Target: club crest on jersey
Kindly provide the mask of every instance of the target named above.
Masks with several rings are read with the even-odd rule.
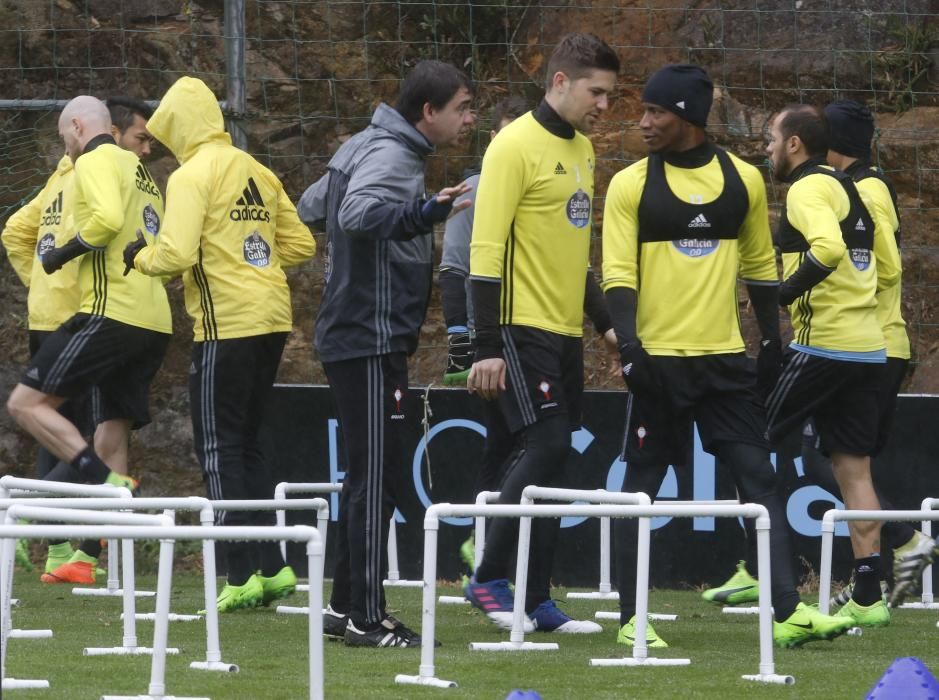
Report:
[[[143,210],[142,216],[145,229],[152,235],[156,236],[159,232],[160,228],[160,217],[156,210],[148,203]]]
[[[403,420],[405,417],[401,404],[404,397],[404,393],[399,386],[396,386],[393,395],[395,402],[395,408],[390,418],[393,420]]]
[[[865,271],[870,267],[871,261],[871,252],[869,249],[859,248],[849,249],[850,259],[855,268],[860,271]]]
[[[55,236],[51,233],[47,233],[41,236],[37,242],[36,251],[37,256],[41,261],[44,255],[55,248]]]
[[[244,188],[242,196],[235,201],[235,207],[230,212],[230,219],[234,221],[259,221],[270,222],[271,219],[270,214],[266,207],[259,190],[253,178],[249,177],[247,181],[247,186]]]
[[[245,239],[243,247],[245,261],[256,267],[267,267],[270,263],[271,249],[269,245],[263,238],[258,230],[255,230]]]
[[[698,258],[706,256],[716,251],[720,244],[720,239],[710,239],[689,238],[685,239],[678,239],[671,241],[677,251],[689,257]]]
[[[567,217],[570,223],[577,228],[584,228],[588,226],[590,222],[591,204],[590,197],[582,190],[578,189],[569,199],[566,206],[566,211]]]

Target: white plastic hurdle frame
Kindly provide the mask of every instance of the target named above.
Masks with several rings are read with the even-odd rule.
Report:
[[[919,602],[910,602],[902,604],[898,607],[910,609],[939,609],[939,603],[935,603],[933,592],[933,584],[932,565],[928,565],[923,571],[922,578],[922,594]],[[934,498],[926,497],[921,503],[921,510],[925,511],[939,508],[939,498]],[[932,538],[932,521],[928,520],[924,520],[921,524],[921,529],[923,533]]]
[[[215,510],[253,510],[277,508],[294,510],[315,509],[317,513],[318,528],[321,534],[325,532],[328,515],[328,504],[323,498],[276,501],[261,500],[257,501],[210,501],[202,496],[106,499],[81,498],[65,499],[30,499],[29,504],[66,508],[84,508],[94,510],[126,509],[131,510],[169,509],[179,511],[198,511],[201,526],[213,526]],[[207,540],[203,542],[203,566],[206,632],[206,656],[204,661],[192,661],[189,666],[196,670],[227,672],[239,672],[238,664],[222,661],[221,657],[218,613],[215,603],[217,595],[216,563],[214,542]],[[125,631],[125,639],[136,636],[132,620],[155,620],[155,613],[134,613],[132,599],[129,606],[125,595],[125,611],[122,615]],[[201,615],[179,615],[169,612],[168,621],[193,621],[201,619]],[[128,579],[125,572],[126,580],[133,582],[133,568]],[[134,559],[125,557],[125,567]],[[303,608],[301,613],[306,614],[308,609]],[[132,582],[129,588],[133,591]]]
[[[131,497],[131,491],[125,487],[117,487],[109,485],[90,485],[22,478],[8,475],[0,478],[0,498],[29,498],[46,497],[53,495],[64,497],[83,497],[120,498]],[[120,565],[117,544],[117,540],[109,540],[108,553],[108,576],[105,588],[92,588],[76,587],[71,590],[74,595],[111,596],[123,596],[118,571]],[[152,597],[155,593],[146,591],[137,591],[137,597]]]
[[[86,647],[83,651],[84,656],[101,656],[110,655],[125,656],[148,655],[154,653],[152,648],[138,645],[134,614],[135,610],[133,552],[133,540],[121,540],[123,550],[123,605],[125,612],[122,645],[114,647]],[[31,504],[18,503],[8,506],[3,524],[13,526],[20,517],[36,520],[69,523],[85,523],[89,520],[84,516],[74,516],[74,511],[69,508],[63,508],[57,504],[52,507],[44,507]],[[98,512],[95,522],[99,524],[118,525],[174,525],[174,520],[171,513],[160,515],[147,515],[126,513]],[[5,588],[0,608],[6,609],[6,600],[12,598],[13,570],[9,568],[5,574]],[[122,499],[101,499],[112,508]],[[167,648],[166,653],[175,655],[180,651],[175,648]]]
[[[145,515],[125,513],[103,513],[95,511],[79,511],[19,504],[13,504],[7,509],[4,518],[4,527],[23,527],[15,524],[18,517],[28,518],[32,520],[71,523],[93,523],[115,527],[130,525],[138,525],[173,526],[173,519],[167,515]],[[15,540],[2,540],[2,554],[0,554],[0,614],[7,621],[0,626],[0,642],[2,646],[0,665],[3,689],[38,688],[50,687],[48,681],[11,679],[5,679],[5,659],[8,635],[7,629],[12,593],[13,568]],[[125,636],[124,643],[134,645],[127,648],[126,653],[131,654],[138,648],[140,654],[153,653],[153,648],[136,647],[136,638],[131,639]],[[132,596],[132,589],[125,585],[125,590]],[[167,653],[179,652],[167,649]],[[103,648],[98,651],[106,652]]]
[[[829,509],[823,516],[821,527],[821,554],[819,584],[819,610],[827,615],[830,607],[831,569],[833,543],[835,523],[839,521],[856,521],[860,520],[877,521],[920,521],[924,523],[939,519],[939,510],[926,509],[922,510],[851,510]]]
[[[395,683],[422,685],[444,688],[456,687],[456,682],[436,678],[434,663],[435,603],[437,543],[440,518],[453,516],[518,517],[522,518],[571,516],[582,517],[631,517],[650,518],[659,516],[682,517],[743,517],[755,519],[760,573],[760,594],[761,612],[759,620],[760,654],[759,673],[742,675],[742,679],[768,683],[794,684],[793,676],[776,674],[773,658],[772,621],[770,610],[770,565],[769,516],[765,508],[757,504],[742,504],[733,506],[615,505],[490,505],[486,506],[470,505],[434,504],[425,511],[425,532],[421,661],[418,675],[397,674]],[[641,573],[637,582],[637,635],[632,658],[590,660],[591,666],[624,665],[656,665],[660,662],[675,663],[675,659],[648,659],[645,640],[648,587]],[[519,559],[528,559],[522,556],[524,525],[524,520],[520,524]],[[648,561],[648,549],[640,544],[639,556]],[[521,616],[525,611],[515,608],[515,616]]]
[[[160,558],[156,599],[156,612],[150,682],[146,696],[102,696],[102,700],[183,700],[165,694],[165,655],[168,631],[169,600],[171,592],[174,540],[278,541],[283,540],[306,542],[309,571],[320,571],[323,548],[317,529],[305,526],[294,526],[287,528],[252,526],[126,526],[86,525],[72,526],[30,525],[0,526],[1,557],[0,573],[14,560],[15,538],[41,538],[73,536],[83,538],[111,537],[119,528],[121,539],[160,539]],[[322,700],[323,696],[322,578],[315,576],[311,580],[308,642],[309,656],[310,700]],[[3,680],[3,690],[8,688],[5,672],[5,639],[0,657],[0,676]],[[103,514],[97,512],[74,510],[72,514],[84,514],[91,520]],[[9,598],[0,614],[9,616]]]
[[[337,494],[341,492],[342,485],[329,482],[279,482],[274,488],[274,500],[287,500],[289,494]],[[280,509],[275,512],[276,525],[281,526],[286,526],[286,510]],[[323,538],[324,546],[327,534],[328,516],[327,520],[317,525]],[[280,607],[289,608],[289,606],[278,606],[277,612],[283,612],[287,614],[297,614],[293,611],[300,611],[302,608],[291,608],[289,612],[287,610],[281,611]],[[286,542],[280,543],[282,557],[287,560]],[[308,587],[304,584],[297,584],[296,591],[306,591]],[[298,614],[305,614],[305,610]]]

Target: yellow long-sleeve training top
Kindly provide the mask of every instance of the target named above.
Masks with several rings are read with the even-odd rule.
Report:
[[[489,147],[484,157],[476,201],[470,256],[470,278],[501,281],[500,324],[528,326],[571,337],[582,337],[584,294],[589,255],[595,158],[592,144],[586,136],[567,127],[572,133],[568,139],[551,132],[529,112],[502,129]]]
[[[303,262],[313,256],[316,246],[310,230],[300,221],[278,178],[249,155],[231,145],[216,98],[202,81],[184,76],[171,87],[148,123],[148,130],[172,151],[182,165],[168,181],[166,217],[156,243],[140,251],[135,260],[135,268],[148,275],[183,275],[187,311],[193,320],[195,341],[211,341],[291,331],[292,321],[289,289],[283,267]]]
[[[72,213],[72,189],[74,170],[71,159],[66,155],[60,159],[56,169],[38,194],[9,218],[0,236],[11,264],[20,280],[27,287],[28,329],[51,332],[56,329],[79,309],[81,294],[78,278],[80,260],[71,260],[53,275],[46,274],[41,265],[41,257],[48,249],[64,245],[75,234]]]
[[[146,168],[133,153],[118,147],[108,135],[94,138],[75,162],[74,199],[74,222],[79,238],[91,251],[80,257],[79,279],[82,295],[80,311],[103,316],[131,325],[165,333],[172,333],[171,315],[166,293],[160,280],[132,272],[125,276],[123,252],[127,244],[137,239],[138,230],[150,243],[159,235],[163,209],[162,195]]]
[[[620,287],[638,290],[637,333],[645,349],[652,355],[690,356],[742,352],[745,346],[741,331],[737,295],[738,277],[750,284],[777,285],[778,279],[768,219],[765,185],[757,169],[729,153],[708,144],[681,154],[652,154],[617,173],[611,181],[605,205],[603,233],[603,290]]]
[[[810,353],[845,359],[883,361],[885,341],[877,315],[876,290],[898,283],[900,270],[888,260],[878,261],[874,249],[875,232],[867,229],[872,223],[875,229],[881,225],[867,210],[860,198],[853,202],[847,189],[854,186],[849,177],[826,166],[810,164],[789,188],[777,238],[783,260],[784,278],[791,276],[809,255],[816,265],[832,270],[829,275],[789,305],[795,347]]]

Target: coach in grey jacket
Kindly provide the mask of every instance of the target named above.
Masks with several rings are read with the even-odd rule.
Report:
[[[340,503],[337,563],[331,600],[324,616],[324,634],[343,638],[348,645],[375,647],[416,646],[420,637],[386,613],[382,582],[387,572],[386,542],[397,491],[405,476],[403,433],[405,397],[408,389],[407,356],[415,351],[430,294],[432,279],[433,225],[446,219],[450,212],[470,205],[469,199],[454,206],[453,200],[471,189],[465,183],[426,197],[424,187],[424,159],[437,146],[455,144],[473,122],[471,83],[465,74],[449,64],[422,60],[404,80],[395,108],[380,103],[367,128],[344,143],[329,162],[327,173],[304,193],[297,208],[302,220],[327,233],[326,285],[315,327],[315,344],[331,387],[338,414],[346,472]]]

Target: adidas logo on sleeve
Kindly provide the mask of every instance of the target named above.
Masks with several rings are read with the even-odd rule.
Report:
[[[242,196],[235,201],[235,206],[230,213],[230,219],[234,221],[259,221],[270,222],[270,214],[266,207],[258,188],[253,178],[249,177],[247,182],[247,186],[244,188]]]

